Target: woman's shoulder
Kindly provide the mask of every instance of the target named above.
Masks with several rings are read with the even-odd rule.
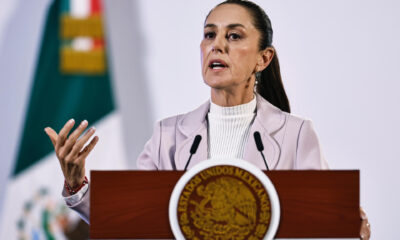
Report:
[[[163,126],[172,127],[176,127],[176,125],[181,125],[183,126],[203,123],[206,117],[210,105],[209,101],[206,101],[206,102],[197,107],[197,108],[186,113],[179,114],[167,117],[160,120],[157,122]]]
[[[289,124],[298,126],[302,127],[301,126],[306,123],[308,124],[312,124],[312,120],[309,118],[292,113],[283,112],[284,115],[285,113],[287,120],[287,124]]]
[[[313,139],[317,139],[317,135],[314,126],[313,121],[309,118],[292,113],[285,112],[280,110],[280,115],[284,116],[285,120],[280,132],[284,135],[286,139],[290,139],[291,138],[298,142],[299,141],[309,142],[309,138]]]
[[[283,111],[269,102],[265,99],[260,96],[256,96],[258,97],[257,111],[264,124],[265,124],[268,130],[272,128],[272,132],[281,129],[289,130],[292,132],[298,132],[304,123],[311,123],[311,119],[296,114],[290,113]]]

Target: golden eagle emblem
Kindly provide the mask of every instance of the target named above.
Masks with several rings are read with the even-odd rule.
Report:
[[[204,170],[193,177],[186,185],[180,196],[178,204],[178,214],[179,224],[186,239],[223,240],[248,240],[263,239],[268,229],[271,214],[271,210],[268,195],[264,187],[258,179],[250,173],[242,169],[232,166],[216,166]]]

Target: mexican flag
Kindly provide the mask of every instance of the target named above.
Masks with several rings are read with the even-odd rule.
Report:
[[[90,125],[95,126],[100,140],[86,161],[86,169],[88,178],[90,169],[126,169],[126,159],[122,139],[121,119],[116,109],[111,78],[110,77],[103,24],[102,6],[100,0],[54,0],[49,6],[37,57],[36,67],[33,80],[22,133],[10,181],[7,187],[0,230],[0,239],[83,239],[88,236],[88,226],[79,219],[78,215],[66,208],[61,194],[64,178],[52,145],[44,130],[48,125],[58,132],[69,119],[74,118],[77,126],[82,121],[86,119]]]

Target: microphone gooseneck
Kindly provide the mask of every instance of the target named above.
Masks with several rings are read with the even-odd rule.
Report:
[[[193,154],[195,154],[198,148],[200,141],[201,143],[202,137],[200,135],[196,135],[191,147],[190,152],[190,156],[185,166],[184,170],[186,171],[191,159]]]
[[[265,164],[267,170],[269,170],[269,168],[267,164],[266,160],[263,153],[264,148],[261,138],[260,134],[257,130],[255,133],[254,131],[254,139],[258,150],[261,154]]]

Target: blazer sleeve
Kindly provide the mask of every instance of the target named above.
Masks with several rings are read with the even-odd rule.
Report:
[[[80,199],[75,203],[71,205],[66,200],[66,205],[71,209],[77,212],[84,221],[89,224],[90,210],[90,182],[88,188],[86,191]],[[66,191],[64,188],[62,194],[64,197],[68,196]]]
[[[316,133],[313,126],[312,122],[309,120],[304,120],[300,128],[297,142],[296,159],[296,169],[317,169],[321,170],[329,168],[327,163],[322,154],[321,147]]]
[[[161,121],[158,121],[155,126],[154,128],[152,137],[147,141],[144,147],[144,149],[138,157],[137,160],[137,168],[141,170],[157,170],[159,165],[160,157],[160,153],[161,129]]]

